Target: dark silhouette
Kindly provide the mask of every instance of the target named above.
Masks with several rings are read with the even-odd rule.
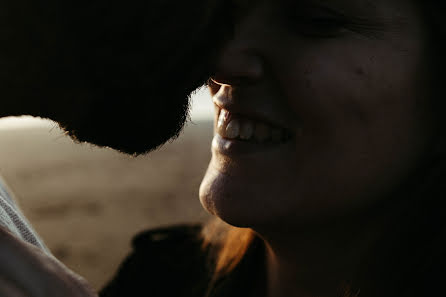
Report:
[[[195,89],[204,84],[213,71],[215,58],[225,39],[231,32],[230,18],[227,0],[222,7],[223,1],[162,1],[75,1],[19,1],[7,0],[0,4],[1,49],[0,94],[5,105],[0,116],[29,114],[55,120],[75,139],[114,148],[127,153],[138,154],[150,151],[179,134],[187,118],[189,105],[188,95]]]

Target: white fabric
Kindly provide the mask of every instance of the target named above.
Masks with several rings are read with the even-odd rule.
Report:
[[[4,182],[0,179],[0,225],[8,230],[23,240],[36,246],[39,247],[49,254],[50,254],[48,249],[31,226],[31,225],[26,219],[15,202],[12,196],[7,189]]]

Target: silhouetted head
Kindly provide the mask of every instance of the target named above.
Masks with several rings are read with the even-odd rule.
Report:
[[[213,61],[230,30],[230,19],[217,0],[192,2],[188,1],[133,1],[129,2],[100,0],[96,1],[54,1],[46,2],[32,1],[18,2],[10,0],[0,3],[0,29],[2,27],[0,57],[0,93],[3,107],[0,116],[29,114],[55,120],[75,139],[113,148],[128,153],[140,154],[151,150],[179,134],[188,116],[189,94],[196,88],[204,84],[213,71]]]

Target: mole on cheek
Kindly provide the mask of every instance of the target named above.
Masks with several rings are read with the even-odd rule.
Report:
[[[364,76],[366,74],[364,69],[360,66],[359,66],[355,68],[355,74],[359,76]]]

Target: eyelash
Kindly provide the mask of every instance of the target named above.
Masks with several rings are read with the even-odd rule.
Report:
[[[310,18],[295,18],[292,27],[300,34],[307,37],[322,38],[333,38],[338,36],[342,34],[348,27],[348,22],[340,19],[328,17],[318,17]]]
[[[298,2],[292,1],[290,2],[281,2],[279,9],[281,10],[283,18],[288,24],[288,26],[291,30],[304,37],[313,38],[333,38],[341,35],[353,27],[352,19],[344,14],[329,7],[309,4],[305,2]]]

